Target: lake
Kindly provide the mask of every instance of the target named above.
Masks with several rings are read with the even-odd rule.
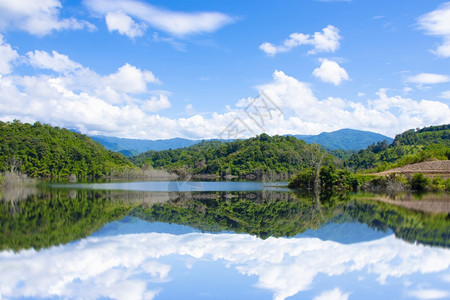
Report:
[[[238,182],[166,182],[162,181],[83,184],[53,184],[35,188],[3,192],[0,213],[1,236],[0,255],[0,298],[13,299],[317,299],[450,299],[450,225],[449,194],[399,195],[393,197],[369,194],[325,195],[317,196],[295,193],[284,187],[286,183]]]

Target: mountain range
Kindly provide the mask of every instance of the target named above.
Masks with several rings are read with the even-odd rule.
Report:
[[[304,140],[307,144],[315,143],[319,144],[329,149],[334,150],[338,149],[343,150],[358,150],[363,149],[372,144],[386,140],[388,144],[392,142],[392,138],[376,133],[368,131],[364,131],[352,129],[343,129],[332,132],[326,132],[316,135],[293,135],[298,139]],[[194,140],[182,138],[174,138],[162,140],[150,140],[132,139],[102,136],[91,136],[93,140],[97,141],[109,150],[121,153],[128,157],[136,155],[149,150],[161,151],[160,150],[176,149],[190,146],[200,142],[203,140]]]

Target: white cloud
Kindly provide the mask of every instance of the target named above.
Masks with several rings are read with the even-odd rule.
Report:
[[[450,99],[450,90],[446,91],[445,91],[441,93],[439,97],[445,99]]]
[[[160,95],[159,98],[154,96],[149,99],[142,104],[142,108],[144,111],[153,112],[159,111],[163,109],[166,109],[171,107],[171,103],[169,101],[167,96],[165,95]]]
[[[300,81],[280,71],[274,71],[273,80],[256,88],[268,95],[267,103],[251,97],[242,99],[222,113],[201,114],[190,110],[190,106],[186,107],[189,117],[183,118],[170,118],[157,114],[157,111],[171,107],[170,92],[152,89],[152,85],[160,84],[159,80],[150,70],[143,70],[126,63],[113,73],[102,76],[58,52],[32,51],[23,56],[16,56],[16,61],[28,63],[34,66],[39,74],[40,67],[54,72],[44,75],[22,76],[11,74],[4,74],[0,79],[0,119],[7,122],[17,119],[27,122],[39,121],[57,126],[76,129],[87,134],[99,134],[130,138],[161,139],[176,137],[184,137],[193,139],[222,138],[237,138],[229,135],[231,126],[237,125],[241,131],[239,138],[249,137],[264,132],[271,134],[314,134],[346,128],[354,128],[373,131],[392,136],[411,128],[450,123],[450,111],[447,103],[427,99],[417,100],[394,95],[390,96],[386,90],[381,89],[375,98],[369,99],[367,103],[361,103],[339,98],[318,99],[308,84]],[[9,49],[13,48],[3,41],[2,47]],[[8,64],[8,68],[12,68],[14,64]]]
[[[342,292],[339,288],[335,288],[335,289],[328,291],[326,291],[321,294],[313,299],[314,300],[347,300],[350,294],[348,293],[342,293]]]
[[[314,69],[313,75],[318,78],[325,82],[332,83],[337,86],[341,84],[341,82],[345,80],[349,80],[349,77],[345,69],[340,66],[337,62],[326,59],[320,59],[322,65],[318,68]]]
[[[421,73],[414,76],[408,77],[407,80],[408,82],[415,83],[420,85],[427,84],[434,84],[445,83],[450,81],[450,76],[440,74],[426,73]]]
[[[169,33],[176,36],[182,36],[207,32],[213,32],[228,24],[234,22],[233,18],[225,14],[217,12],[200,12],[190,13],[178,12],[162,9],[142,1],[124,0],[93,0],[89,1],[84,1],[85,5],[95,12],[105,15],[112,12],[120,11],[129,16],[132,16],[145,22],[149,25],[155,28]]]
[[[160,83],[159,79],[156,78],[152,72],[148,71],[142,71],[135,67],[128,64],[123,65],[125,66],[120,67],[116,73],[109,75],[105,82],[112,86],[117,90],[128,93],[144,93],[147,89],[147,83]]]
[[[10,45],[5,43],[3,39],[3,37],[0,33],[0,74],[8,74],[10,73],[12,68],[11,63],[15,61],[19,56],[16,50],[13,50]]]
[[[234,269],[243,276],[254,276],[258,279],[256,287],[272,292],[276,300],[284,299],[311,288],[318,276],[332,277],[349,276],[358,272],[368,274],[367,278],[376,278],[376,282],[365,282],[370,285],[383,284],[391,278],[413,278],[418,274],[426,274],[429,279],[450,268],[450,257],[447,249],[426,247],[407,243],[397,239],[393,235],[377,240],[352,244],[344,244],[312,238],[269,238],[265,240],[243,234],[209,234],[193,233],[178,235],[162,233],[144,233],[142,234],[125,234],[103,237],[92,237],[62,246],[53,247],[42,251],[27,250],[16,253],[6,251],[0,252],[0,292],[2,297],[49,298],[80,298],[151,299],[165,287],[159,283],[183,279],[179,273],[171,274],[184,265],[195,269],[195,262],[215,261],[215,265]],[[339,288],[320,294],[317,299],[321,299],[327,296],[334,297],[326,299],[347,299],[350,293],[343,293]],[[430,289],[414,295],[440,295],[445,295],[441,292]],[[176,268],[172,268],[172,262],[176,263]]]
[[[56,72],[72,72],[78,69],[82,69],[82,65],[73,61],[69,59],[67,55],[60,54],[54,50],[51,54],[47,53],[49,52],[36,50],[33,52],[29,52],[26,54],[28,57],[28,61],[33,67],[43,69],[48,69],[52,70]]]
[[[424,30],[426,34],[440,37],[444,40],[441,45],[437,47],[437,49],[433,51],[436,55],[444,57],[450,57],[450,2],[446,2],[441,5],[435,10],[424,15],[419,18],[418,23],[420,28]]]
[[[409,295],[416,298],[421,299],[446,299],[450,297],[450,293],[448,291],[433,289],[420,289],[418,290],[414,290],[409,292]]]
[[[329,25],[321,30],[323,32],[315,32],[312,36],[308,34],[298,33],[293,33],[289,35],[289,38],[284,41],[282,45],[276,46],[270,43],[266,42],[260,45],[259,48],[267,54],[273,56],[279,53],[292,51],[290,50],[301,45],[310,45],[314,48],[307,53],[309,54],[315,54],[321,52],[334,52],[338,49],[340,45],[339,40],[342,38],[339,34],[339,29],[331,25]]]
[[[34,35],[42,36],[50,33],[55,30],[78,29],[82,29],[86,28],[90,30],[95,29],[95,26],[86,21],[79,20],[72,18],[60,19],[59,16],[62,6],[60,0],[46,0],[42,1],[30,0],[13,1],[7,0],[0,0],[0,30],[19,29]]]
[[[119,12],[110,12],[106,14],[105,18],[108,29],[111,32],[117,30],[121,35],[125,35],[131,38],[139,37],[143,35],[147,26],[143,23],[139,24],[135,23],[132,18],[122,12],[118,11]]]
[[[392,136],[410,128],[422,127],[428,124],[442,124],[450,122],[450,109],[446,103],[424,99],[419,101],[399,96],[387,96],[386,90],[381,89],[378,95],[378,99],[370,100],[368,104],[359,103],[337,98],[330,98],[322,100],[317,99],[308,85],[289,76],[280,71],[275,71],[273,82],[257,87],[266,93],[284,112],[283,120],[273,120],[266,128],[277,128],[273,131],[284,134],[301,132],[307,134],[315,134],[325,131],[331,131],[343,128],[355,128],[378,132]]]

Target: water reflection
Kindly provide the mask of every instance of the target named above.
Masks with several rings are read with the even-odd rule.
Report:
[[[363,223],[378,231],[387,232],[392,229],[396,236],[410,242],[437,246],[450,247],[450,221],[448,213],[429,213],[411,210],[400,205],[393,205],[391,200],[372,198],[366,195],[340,195],[321,198],[276,191],[246,192],[144,192],[57,189],[40,189],[34,194],[28,195],[26,200],[14,201],[3,201],[0,206],[0,249],[11,249],[16,250],[32,248],[39,249],[70,242],[90,235],[112,221],[119,220],[129,215],[151,222],[173,223],[188,226],[204,232],[224,232],[247,233],[264,239],[270,237],[293,237],[308,230],[314,230],[330,223],[338,224],[356,222]],[[329,239],[333,239],[337,232],[332,232]],[[409,199],[400,203],[410,203]]]
[[[450,260],[449,250],[409,244],[390,236],[369,242],[346,244],[312,238],[269,238],[265,240],[245,234],[213,234],[191,233],[179,235],[152,232],[139,234],[123,234],[101,237],[92,237],[64,246],[54,247],[44,251],[29,250],[14,254],[8,251],[0,253],[0,290],[3,297],[9,298],[34,297],[45,298],[49,297],[95,299],[105,297],[115,299],[151,299],[158,295],[162,298],[197,298],[203,292],[214,293],[213,298],[219,298],[222,291],[231,289],[221,270],[229,268],[228,276],[237,276],[243,280],[255,279],[247,287],[249,298],[268,298],[254,290],[268,290],[274,299],[284,299],[290,296],[317,296],[323,293],[339,293],[357,299],[370,297],[369,291],[377,291],[377,296],[386,295],[390,298],[399,298],[423,291],[425,281],[427,290],[439,291],[443,295],[450,296],[448,288]],[[206,262],[209,267],[207,273],[195,279],[198,283],[188,289],[182,284],[185,278],[196,275]],[[208,283],[220,282],[221,291],[209,291]],[[345,282],[350,278],[359,283],[350,286]],[[177,286],[185,293],[177,296]],[[234,291],[238,297],[241,291]]]
[[[376,195],[302,195],[269,189],[240,192],[158,192],[55,188],[42,188],[19,194],[20,198],[3,200],[0,206],[0,298],[137,299],[195,299],[205,297],[220,299],[246,298],[251,299],[284,299],[288,297],[315,299],[450,298],[450,221],[448,212],[439,213],[428,209],[420,209],[422,201],[441,204],[427,206],[441,209],[447,200],[443,195],[423,196],[418,206],[409,195],[401,195],[394,199]]]

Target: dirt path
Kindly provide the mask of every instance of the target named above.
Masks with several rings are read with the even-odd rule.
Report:
[[[401,167],[388,170],[378,173],[373,175],[388,175],[393,173],[402,174],[407,174],[422,173],[429,176],[437,175],[442,176],[445,178],[450,178],[450,160],[446,160],[442,161],[432,161],[419,163],[408,165]]]

